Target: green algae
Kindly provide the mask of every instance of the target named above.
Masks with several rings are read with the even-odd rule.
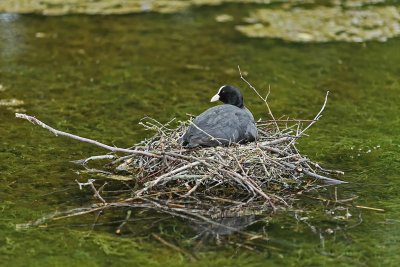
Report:
[[[356,42],[361,42],[374,40],[379,41],[383,41],[400,35],[400,15],[399,11],[396,7],[389,6],[385,7],[370,7],[366,9],[356,10],[349,9],[345,10],[340,7],[317,7],[310,9],[275,10],[271,9],[259,9],[246,20],[253,22],[252,24],[236,26],[237,30],[249,37],[265,37],[282,39],[286,41],[299,42],[328,42],[333,41]]]
[[[104,15],[117,14],[124,14],[148,12],[148,11],[164,13],[171,13],[180,12],[192,7],[207,5],[219,5],[227,3],[260,4],[266,5],[277,4],[282,4],[287,6],[294,5],[303,5],[325,3],[323,4],[337,5],[347,7],[359,7],[367,5],[386,3],[386,0],[327,0],[323,1],[317,0],[15,0],[11,1],[4,1],[0,2],[0,12],[33,13],[48,15],[85,14],[100,14]]]
[[[15,119],[11,110],[0,107],[0,133],[2,137],[0,149],[0,265],[13,266],[227,266],[396,266],[400,259],[398,255],[400,210],[398,205],[400,160],[399,117],[399,38],[394,38],[385,42],[300,44],[268,39],[249,39],[234,31],[235,22],[217,23],[213,19],[220,14],[230,14],[235,18],[244,17],[260,7],[227,5],[195,9],[188,14],[91,17],[83,16],[53,17],[0,15],[1,43],[0,81],[6,90],[1,94],[2,99],[21,99],[28,111],[60,129],[122,147],[131,145],[147,135],[137,123],[145,114],[167,122],[171,117],[186,118],[186,113],[198,114],[210,106],[208,100],[223,83],[232,83],[243,89],[246,103],[258,118],[266,109],[241,81],[235,68],[239,64],[253,85],[265,92],[271,84],[270,104],[276,116],[286,115],[298,118],[312,118],[319,109],[325,90],[331,90],[331,96],[323,117],[309,133],[312,137],[302,140],[302,152],[331,168],[344,170],[351,185],[339,188],[344,197],[357,195],[356,204],[386,209],[385,214],[359,209],[363,222],[357,226],[359,213],[352,213],[354,221],[326,221],[324,205],[309,206],[309,214],[302,215],[319,229],[343,227],[334,234],[324,233],[324,248],[319,237],[308,226],[293,219],[291,214],[279,214],[249,228],[252,232],[266,230],[280,250],[264,249],[254,251],[228,244],[206,243],[196,251],[188,240],[196,234],[188,228],[187,223],[176,220],[165,220],[151,228],[132,222],[121,237],[114,234],[117,224],[91,229],[92,215],[57,223],[57,227],[37,228],[16,232],[15,225],[39,218],[54,211],[87,205],[91,199],[89,191],[79,191],[75,181],[77,167],[67,162],[104,152],[98,148],[60,138]],[[145,230],[157,233],[170,242],[193,250],[199,260],[193,263],[183,254],[167,248],[149,236]],[[109,214],[104,220],[123,219],[123,214]],[[37,38],[37,32],[45,33],[48,38]],[[355,227],[345,230],[343,226]]]
[[[119,0],[104,0],[100,1],[96,0],[87,0],[83,1],[77,0],[43,0],[40,1],[36,0],[29,1],[23,0],[18,0],[16,1],[6,1],[0,2],[0,11],[22,13],[38,13],[46,15],[84,14],[121,14],[138,13],[151,11],[163,13],[172,13],[182,11],[194,5],[217,5],[229,2],[256,3],[264,3],[268,4],[272,2],[279,2],[281,1],[265,0],[149,0],[145,1],[141,0],[127,0],[123,1]],[[300,1],[291,1],[295,3]]]
[[[71,0],[66,1],[54,0],[22,0],[0,2],[0,12],[30,13],[54,16],[71,14],[114,15],[149,12],[172,13],[186,11],[190,8],[207,5],[215,6],[227,3],[256,4],[262,7],[251,13],[244,21],[250,24],[236,25],[235,29],[249,37],[266,38],[276,38],[293,42],[319,42],[342,41],[346,42],[383,41],[400,35],[400,15],[398,7],[392,6],[390,1],[380,0],[329,0],[325,1],[309,0],[305,1],[291,0],[286,1],[280,0],[150,0],[129,0],[125,1],[117,0],[87,0],[83,1]],[[214,18],[219,22],[234,21],[233,17],[228,14],[219,14]],[[34,35],[38,38],[48,38],[46,33],[38,32]],[[86,53],[82,49],[81,53]]]

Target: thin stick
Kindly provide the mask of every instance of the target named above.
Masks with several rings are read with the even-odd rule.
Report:
[[[146,187],[140,190],[136,193],[136,195],[140,195],[144,192],[158,184],[162,179],[174,174],[178,173],[185,170],[193,167],[200,164],[202,162],[197,161],[196,162],[189,164],[177,169],[171,171],[167,173],[160,176],[154,180],[148,183],[150,184],[146,186]]]
[[[301,131],[299,135],[301,136],[301,135],[315,123],[319,120],[322,115],[321,115],[326,106],[328,99],[329,93],[331,92],[327,91],[326,94],[324,102],[320,110],[315,117],[310,123],[310,124]]]
[[[187,197],[191,195],[200,185],[204,180],[209,178],[209,176],[206,176],[201,179],[196,181],[196,184],[183,196],[186,197]]]
[[[152,153],[143,151],[127,149],[115,147],[110,146],[91,139],[82,137],[61,131],[53,128],[32,116],[31,116],[24,114],[19,113],[15,113],[15,116],[18,118],[24,119],[29,121],[34,124],[46,129],[53,133],[54,135],[58,136],[58,135],[67,137],[83,142],[92,144],[106,149],[115,152],[120,152],[134,154],[142,155],[150,157],[160,157],[162,156]]]
[[[92,213],[96,211],[106,209],[104,208],[111,207],[107,205],[105,206],[104,206],[93,208],[80,209],[82,210],[78,212],[73,212],[73,210],[69,210],[67,215],[56,217],[56,215],[50,219],[53,220],[59,220],[63,219],[77,216],[85,214]]]
[[[88,185],[89,185],[94,192],[96,197],[104,203],[102,204],[107,204],[107,203],[100,194],[98,190],[95,187],[93,183],[96,180],[92,179],[89,179],[88,182],[84,183],[81,183],[76,180],[75,180],[76,182],[79,186],[80,190],[82,190],[82,187]]]
[[[301,169],[300,173],[301,172],[302,172],[311,177],[316,178],[316,179],[325,181],[326,183],[334,185],[339,184],[347,184],[348,182],[323,176],[309,171],[305,169]],[[298,170],[298,167],[290,163],[283,161],[280,163],[292,169],[293,170]]]
[[[238,64],[238,68],[240,76],[243,81],[248,84],[248,85],[263,101],[266,105],[267,106],[268,112],[275,124],[277,131],[279,131],[279,127],[276,121],[271,109],[270,108],[268,103],[267,100],[268,97],[270,92],[270,88],[269,87],[269,91],[266,97],[264,98],[261,96],[254,86],[251,85],[243,76],[239,65]]]
[[[370,210],[374,211],[385,212],[385,210],[380,208],[367,207],[367,206],[356,205],[355,207],[362,209]]]
[[[322,115],[321,115],[326,106],[329,94],[329,90],[328,92],[327,90],[324,102],[320,110],[315,117],[301,132],[297,134],[297,138],[301,137],[304,133],[307,130],[315,123],[319,120]],[[297,140],[295,139],[293,139],[287,146],[287,148],[291,145]]]
[[[110,159],[114,159],[117,157],[113,155],[99,155],[97,156],[92,156],[88,158],[84,159],[71,161],[72,163],[80,165],[84,165],[88,162],[93,160]]]
[[[129,220],[131,216],[132,211],[130,209],[129,211],[128,209],[127,214],[124,221],[121,223],[115,232],[115,233],[119,235],[120,233],[121,235],[121,230],[123,227]]]
[[[276,120],[263,120],[259,121],[262,123],[263,122],[310,122],[314,120],[306,119],[288,119],[282,120],[278,119]]]

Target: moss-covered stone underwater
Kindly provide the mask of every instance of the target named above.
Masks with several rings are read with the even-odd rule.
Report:
[[[174,14],[149,14],[118,16],[81,16],[49,17],[0,14],[0,54],[0,97],[6,105],[1,105],[0,190],[0,263],[9,266],[124,266],[128,265],[149,266],[245,266],[286,265],[395,266],[399,260],[398,251],[400,236],[398,195],[400,190],[399,174],[399,80],[400,41],[397,37],[386,42],[299,44],[269,39],[249,39],[233,28],[259,6],[230,4],[217,7],[201,7]],[[53,136],[49,133],[14,118],[14,109],[21,108],[60,129],[122,147],[135,143],[148,134],[136,123],[146,114],[165,122],[172,117],[185,118],[187,113],[197,114],[210,106],[208,100],[223,83],[233,84],[242,88],[248,106],[258,118],[265,112],[263,105],[241,81],[236,69],[237,64],[248,73],[247,79],[261,91],[271,86],[270,104],[276,116],[285,115],[297,118],[312,118],[319,109],[327,89],[331,94],[324,116],[301,142],[302,151],[326,167],[344,170],[350,185],[337,188],[341,198],[357,197],[355,204],[385,209],[384,213],[357,209],[347,221],[338,217],[337,221],[325,220],[326,207],[304,199],[298,203],[309,206],[309,213],[297,215],[318,228],[316,233],[306,224],[295,220],[294,212],[265,218],[247,229],[254,232],[267,230],[272,242],[260,244],[256,251],[236,247],[237,235],[222,239],[224,243],[204,241],[198,248],[190,238],[197,233],[181,221],[150,213],[134,213],[134,218],[154,218],[152,223],[130,223],[120,237],[114,233],[120,223],[100,225],[91,230],[94,215],[60,221],[48,227],[17,231],[15,226],[41,217],[54,211],[87,205],[92,197],[88,190],[80,192],[74,180],[80,178],[70,161],[105,152],[96,147]],[[198,259],[192,263],[189,256],[166,247],[154,238],[152,232],[190,251]],[[125,219],[125,210],[101,215],[101,222]],[[214,18],[222,14],[229,14],[234,19],[218,24]],[[332,234],[318,230],[342,228]],[[338,216],[346,215],[345,211],[338,211]]]

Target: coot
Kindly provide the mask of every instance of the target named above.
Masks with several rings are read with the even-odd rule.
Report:
[[[243,143],[255,141],[257,137],[257,128],[255,124],[253,116],[249,110],[244,106],[243,97],[238,88],[228,85],[224,85],[219,90],[217,94],[211,98],[211,102],[221,100],[224,104],[213,107],[207,110],[195,118],[182,138],[182,145],[191,148],[200,146],[209,147],[221,145],[227,146],[233,143]]]

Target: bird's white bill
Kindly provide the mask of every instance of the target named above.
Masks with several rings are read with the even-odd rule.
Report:
[[[219,100],[220,98],[219,94],[218,93],[212,97],[210,101],[211,102],[215,102]]]

